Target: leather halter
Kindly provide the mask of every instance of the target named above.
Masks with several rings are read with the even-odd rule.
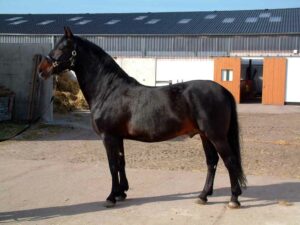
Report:
[[[77,55],[77,54],[76,50],[74,50],[72,51],[72,55],[68,60],[64,60],[54,59],[52,56],[48,55],[45,57],[48,59],[52,62],[52,67],[55,68],[59,66],[59,65],[63,63],[67,63],[70,62],[70,66],[74,66],[75,64],[75,58]]]

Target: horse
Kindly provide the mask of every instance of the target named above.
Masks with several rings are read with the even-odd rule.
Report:
[[[81,37],[74,35],[69,27],[64,27],[64,34],[48,55],[43,57],[38,67],[39,76],[46,79],[54,74],[58,75],[67,70],[73,70],[76,74],[81,89],[90,109],[93,130],[102,138],[106,150],[112,181],[111,191],[106,200],[106,207],[114,207],[117,201],[122,201],[126,199],[129,187],[125,169],[124,138],[144,142],[160,142],[183,135],[193,136],[197,134],[201,137],[207,164],[207,174],[204,187],[197,200],[201,205],[208,202],[207,196],[213,195],[213,185],[218,162],[221,157],[228,171],[231,185],[231,198],[228,204],[229,208],[240,208],[238,197],[242,194],[242,189],[246,187],[246,177],[243,171],[241,158],[239,126],[235,100],[231,93],[225,88],[213,81],[203,80],[198,80],[157,87],[144,86],[131,77],[117,64],[113,58],[100,47]]]

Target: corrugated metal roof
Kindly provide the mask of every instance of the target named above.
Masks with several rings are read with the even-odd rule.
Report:
[[[0,14],[0,33],[5,34],[62,34],[62,26],[70,26],[75,34],[123,35],[245,35],[268,34],[300,34],[300,8],[291,8],[289,9],[251,10],[229,11],[184,12],[146,13],[122,13],[100,14]],[[179,21],[189,21],[185,23]]]

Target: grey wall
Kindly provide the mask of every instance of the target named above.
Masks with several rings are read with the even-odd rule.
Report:
[[[15,120],[27,120],[29,115],[29,106],[31,95],[33,76],[34,63],[33,58],[35,54],[47,54],[51,48],[51,44],[6,44],[0,43],[0,85],[5,86],[15,92],[16,95],[14,107],[13,116]],[[40,104],[39,108],[46,108],[42,104],[46,105],[48,100],[50,104],[50,100],[52,91],[52,79],[45,81],[41,81],[39,85],[40,89],[39,90],[41,98],[34,104]],[[52,107],[51,110],[43,110],[48,112],[42,117],[47,120],[52,120]],[[49,93],[46,96],[42,93]],[[51,111],[51,114],[48,113]]]
[[[135,36],[121,35],[108,35],[104,36],[98,35],[93,36],[84,36],[89,40],[93,42],[101,47],[110,54],[115,57],[159,57],[168,58],[199,57],[211,57],[228,56],[241,53],[246,56],[250,53],[257,55],[257,56],[275,52],[279,57],[282,53],[287,54],[293,55],[293,50],[297,50],[300,51],[300,35],[250,35],[214,36],[200,36],[196,35],[192,36],[184,35],[139,35]],[[55,37],[55,42],[57,42],[60,37]]]

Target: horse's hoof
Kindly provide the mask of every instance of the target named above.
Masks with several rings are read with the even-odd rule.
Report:
[[[104,203],[104,206],[107,208],[111,208],[115,206],[116,204],[116,203],[109,200],[105,200],[107,201]]]
[[[228,203],[228,207],[231,209],[237,209],[241,207],[241,204],[239,202],[233,201],[231,201]]]
[[[206,199],[200,198],[195,202],[202,205],[208,204],[207,203],[207,197]]]
[[[119,201],[124,201],[126,199],[127,195],[124,193],[120,194],[122,195],[116,196],[116,200]]]

